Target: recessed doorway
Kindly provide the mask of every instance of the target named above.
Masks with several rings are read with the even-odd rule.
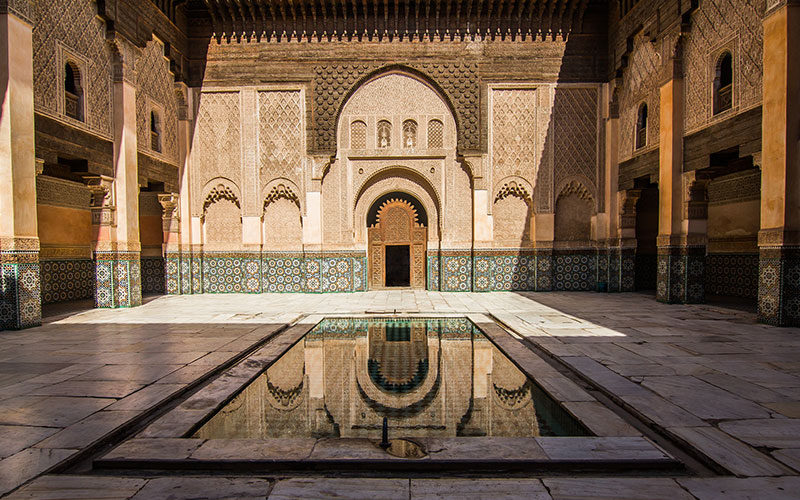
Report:
[[[406,287],[410,286],[410,245],[387,245],[385,262],[386,282],[386,287]]]

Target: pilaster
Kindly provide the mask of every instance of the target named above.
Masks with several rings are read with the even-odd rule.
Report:
[[[34,142],[33,70],[32,29],[29,3],[25,1],[6,6],[0,12],[0,84],[4,90],[0,123],[0,329],[17,329],[35,326],[41,323],[41,293],[36,195],[36,168]]]
[[[761,228],[759,234],[759,278],[758,311],[759,321],[782,326],[800,326],[800,123],[797,119],[800,114],[800,67],[796,62],[800,56],[800,3],[796,0],[769,0],[764,21],[764,56],[762,143]]]

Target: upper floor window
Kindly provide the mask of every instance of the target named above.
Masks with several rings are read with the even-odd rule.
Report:
[[[648,109],[646,104],[642,103],[639,107],[637,115],[635,142],[635,149],[639,149],[645,147],[647,142],[647,127]]]
[[[380,120],[377,125],[377,143],[379,148],[387,148],[391,147],[391,122],[384,120]]]
[[[84,120],[83,111],[83,91],[81,83],[81,76],[80,71],[77,65],[68,61],[64,68],[64,107],[65,115],[71,118],[82,121]]]
[[[156,152],[162,152],[161,137],[161,132],[162,128],[161,121],[159,114],[156,110],[152,110],[150,116],[150,129],[151,145],[151,149]]]
[[[428,122],[428,148],[443,148],[443,123],[439,120],[434,119]]]
[[[417,123],[413,120],[405,120],[403,123],[403,148],[412,148],[416,147],[417,141]]]
[[[367,145],[366,144],[367,126],[365,122],[361,121],[354,121],[351,123],[350,136],[350,145],[351,149],[366,149]]]
[[[713,113],[716,114],[723,112],[732,108],[733,100],[733,76],[732,57],[731,53],[726,51],[721,55],[717,61],[715,69]]]

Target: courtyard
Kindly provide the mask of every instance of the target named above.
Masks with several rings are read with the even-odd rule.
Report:
[[[7,498],[137,498],[512,498],[717,499],[796,498],[800,487],[800,373],[798,329],[758,324],[754,313],[710,305],[666,305],[645,294],[549,293],[522,292],[456,293],[396,290],[337,294],[186,295],[153,297],[137,308],[71,312],[66,308],[45,311],[42,327],[0,333],[0,489]],[[555,460],[536,467],[504,470],[470,469],[460,472],[419,472],[363,467],[357,470],[271,470],[268,465],[242,469],[192,470],[184,464],[204,448],[201,440],[158,439],[152,428],[169,424],[170,411],[225,377],[221,374],[254,353],[273,352],[276,356],[292,344],[300,326],[313,324],[326,316],[398,315],[488,318],[509,336],[492,340],[522,368],[531,363],[550,374],[536,382],[598,436],[614,436],[623,442],[635,433],[676,459],[668,468],[622,467],[594,470],[590,467],[556,467],[552,463],[582,460],[578,449],[536,450],[543,458]],[[113,460],[129,452],[156,459],[172,456],[183,461],[184,469],[159,468],[159,461],[130,468]],[[616,460],[614,445],[600,444],[590,451]],[[479,452],[488,462],[502,451],[489,446]],[[625,449],[629,459],[643,450]],[[288,441],[282,453],[294,453]],[[272,356],[258,370],[275,362]]]

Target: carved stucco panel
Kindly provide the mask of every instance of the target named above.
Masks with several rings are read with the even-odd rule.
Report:
[[[241,163],[240,96],[239,92],[222,92],[208,91],[201,94],[197,118],[197,125],[192,148],[192,166],[194,174],[195,193],[210,180],[216,177],[229,178],[235,185],[241,185]],[[199,207],[194,207],[196,212]]]
[[[164,56],[164,44],[158,40],[154,39],[147,43],[136,63],[137,87],[136,111],[137,117],[137,143],[139,151],[177,166],[178,160],[177,127],[177,105],[174,87],[174,78],[169,69],[169,62]],[[153,102],[157,104],[156,110],[164,112],[161,118],[161,139],[162,149],[160,153],[151,148],[150,123],[150,114]]]
[[[536,144],[544,144],[544,139],[537,136],[536,111],[537,90],[533,89],[493,89],[491,98],[492,106],[491,131],[491,147],[492,174],[495,179],[501,179],[511,175],[520,176],[530,181],[535,180],[537,169],[538,149]]]
[[[648,111],[647,134],[646,146],[636,153],[647,151],[658,146],[660,129],[660,123],[659,119],[660,107],[659,79],[662,73],[662,67],[665,59],[659,51],[661,44],[652,43],[639,33],[634,39],[634,46],[630,57],[631,62],[624,74],[622,87],[620,93],[620,122],[619,155],[620,162],[631,158],[634,154],[636,125],[640,103],[646,103]]]
[[[64,0],[59,2],[45,1],[34,2],[35,26],[33,30],[34,106],[36,111],[76,127],[83,128],[108,139],[112,139],[112,64],[111,51],[105,39],[105,28],[103,22],[95,16],[94,3],[84,0]],[[59,45],[78,55],[86,61],[86,75],[80,75],[86,106],[85,122],[81,122],[65,116],[63,106],[64,61]]]
[[[684,63],[686,98],[686,111],[685,124],[687,133],[700,129],[714,121],[712,114],[712,92],[716,59],[723,50],[730,50],[733,56],[734,98],[734,111],[748,109],[761,103],[763,66],[763,26],[764,0],[716,0],[702,2],[692,17],[692,29],[686,40]]]
[[[259,159],[258,163],[262,185],[277,177],[289,178],[298,185],[302,185],[302,161],[304,144],[303,139],[303,122],[301,96],[301,92],[297,90],[287,91],[258,91],[259,143]]]
[[[559,185],[564,179],[576,176],[581,176],[591,182],[593,192],[597,187],[598,103],[598,88],[588,88],[557,87],[555,91],[553,110],[554,128],[553,126],[555,184]]]

